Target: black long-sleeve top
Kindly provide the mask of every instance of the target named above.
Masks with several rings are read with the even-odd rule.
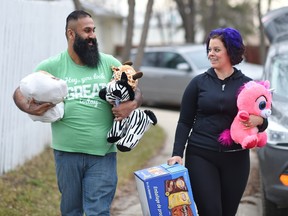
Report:
[[[222,152],[234,150],[241,150],[241,145],[234,143],[228,147],[224,146],[218,142],[219,135],[226,129],[229,129],[238,111],[237,104],[236,102],[239,89],[243,84],[251,80],[251,78],[247,77],[238,69],[234,68],[234,73],[229,77],[224,80],[220,80],[212,67],[208,71],[193,78],[186,88],[182,100],[180,114],[176,130],[174,146],[172,156],[178,156],[183,157],[183,153],[185,148],[186,143],[203,148]],[[258,127],[260,131],[264,131],[269,123],[265,119],[264,124]]]

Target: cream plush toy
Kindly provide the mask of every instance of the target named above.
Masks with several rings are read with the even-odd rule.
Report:
[[[67,85],[65,81],[60,79],[53,76],[49,73],[44,71],[35,72],[30,74],[23,78],[20,82],[20,90],[24,97],[31,101],[32,97],[37,103],[41,103],[48,102],[55,104],[55,106],[47,111],[41,116],[37,116],[28,114],[30,118],[34,121],[39,121],[49,123],[59,120],[63,117],[64,113],[64,106],[63,99],[67,96],[68,92]]]

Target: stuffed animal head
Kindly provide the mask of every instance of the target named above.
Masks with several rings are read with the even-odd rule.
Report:
[[[244,85],[238,96],[237,102],[237,106],[239,110],[244,110],[248,112],[251,116],[251,114],[261,116],[264,118],[268,118],[271,114],[272,94],[270,88],[269,90],[270,84],[271,83],[268,80],[260,82],[250,81]]]
[[[114,74],[113,75],[113,79],[117,81],[120,80],[121,80],[122,73],[126,73],[128,83],[132,88],[134,92],[138,84],[138,79],[142,77],[143,75],[143,73],[141,72],[136,72],[134,68],[132,66],[132,62],[126,61],[128,62],[122,63],[124,64],[118,67],[112,66],[112,70]]]
[[[125,73],[123,73],[120,80],[117,81],[113,80],[111,82],[110,81],[106,87],[100,90],[99,95],[100,98],[107,101],[112,104],[116,104],[117,105],[118,103],[130,100],[134,100],[135,93],[132,88],[128,83],[128,79]]]

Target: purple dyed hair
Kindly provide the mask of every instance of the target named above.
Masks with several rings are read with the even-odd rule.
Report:
[[[207,38],[206,43],[206,50],[208,55],[209,45],[210,39],[218,38],[222,41],[224,45],[227,50],[228,55],[230,58],[231,64],[234,65],[238,64],[243,60],[243,56],[245,51],[245,47],[240,33],[236,29],[230,28],[219,28],[211,31]]]

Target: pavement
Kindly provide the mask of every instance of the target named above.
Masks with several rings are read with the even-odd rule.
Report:
[[[156,157],[149,161],[146,167],[156,166],[167,162],[167,160],[171,155],[176,127],[179,115],[179,111],[168,110],[153,108],[148,107],[153,111],[157,117],[159,125],[163,128],[166,133],[166,139],[165,144],[163,148],[160,153]],[[125,191],[125,189],[121,191],[117,190],[115,199],[112,204],[111,216],[142,216],[141,204],[139,199],[135,181],[132,181],[129,187],[129,190]],[[237,212],[236,216],[261,216],[262,214],[261,205],[262,207],[261,198],[261,194],[258,193],[247,196],[243,196]],[[257,157],[255,152],[251,151],[250,157],[251,161],[251,172],[254,169],[258,169],[258,164]],[[247,191],[249,186],[249,182],[253,180],[254,176],[250,175],[248,182]]]

